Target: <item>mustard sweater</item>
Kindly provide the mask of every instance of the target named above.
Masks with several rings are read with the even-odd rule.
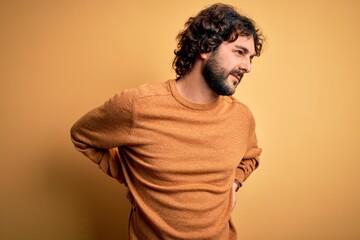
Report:
[[[261,150],[257,145],[254,119],[248,108],[233,98],[222,96],[213,104],[197,104],[188,101],[178,93],[175,79],[162,83],[141,86],[135,89],[124,90],[109,100],[103,105],[89,112],[76,122],[71,130],[71,136],[76,148],[97,164],[106,173],[127,185],[135,200],[136,207],[129,221],[129,235],[131,240],[190,239],[236,240],[236,231],[231,221],[232,203],[232,185],[235,178],[241,185],[258,165],[258,160]]]

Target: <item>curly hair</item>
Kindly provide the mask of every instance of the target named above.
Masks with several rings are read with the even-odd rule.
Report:
[[[236,40],[239,36],[253,36],[254,41],[256,56],[260,56],[264,39],[259,29],[256,29],[254,21],[247,17],[239,14],[232,6],[218,3],[210,6],[201,11],[194,17],[190,17],[188,21],[185,24],[185,29],[178,34],[176,39],[178,40],[177,48],[174,52],[175,58],[172,65],[176,73],[178,79],[189,73],[200,53],[207,53],[216,50],[221,43],[225,41],[232,42]]]

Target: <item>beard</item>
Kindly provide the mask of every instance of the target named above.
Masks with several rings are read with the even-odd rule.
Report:
[[[202,71],[202,74],[205,80],[208,85],[215,93],[219,95],[230,96],[234,94],[236,86],[239,84],[243,76],[243,74],[240,70],[236,69],[234,69],[227,73],[227,70],[221,66],[220,65],[216,58],[216,53],[215,51],[214,55],[210,56],[204,67]],[[229,76],[229,75],[233,75],[237,77],[239,80],[238,84],[234,83],[233,87],[229,86],[229,85],[226,81]]]

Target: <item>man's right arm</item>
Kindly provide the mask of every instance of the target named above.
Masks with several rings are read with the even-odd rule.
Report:
[[[95,163],[99,165],[100,169],[109,175],[117,179],[119,182],[124,183],[124,178],[121,167],[121,159],[117,147],[126,145],[130,134],[132,123],[132,103],[126,94],[121,93],[116,95],[101,106],[92,110],[79,119],[71,128],[71,138],[75,148]]]

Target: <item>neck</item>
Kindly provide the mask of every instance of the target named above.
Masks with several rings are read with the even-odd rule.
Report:
[[[192,70],[188,74],[181,78],[176,81],[178,91],[182,97],[192,102],[202,104],[207,104],[215,102],[220,96],[214,92],[208,85],[202,75],[201,71],[202,67],[200,62],[197,60]]]

